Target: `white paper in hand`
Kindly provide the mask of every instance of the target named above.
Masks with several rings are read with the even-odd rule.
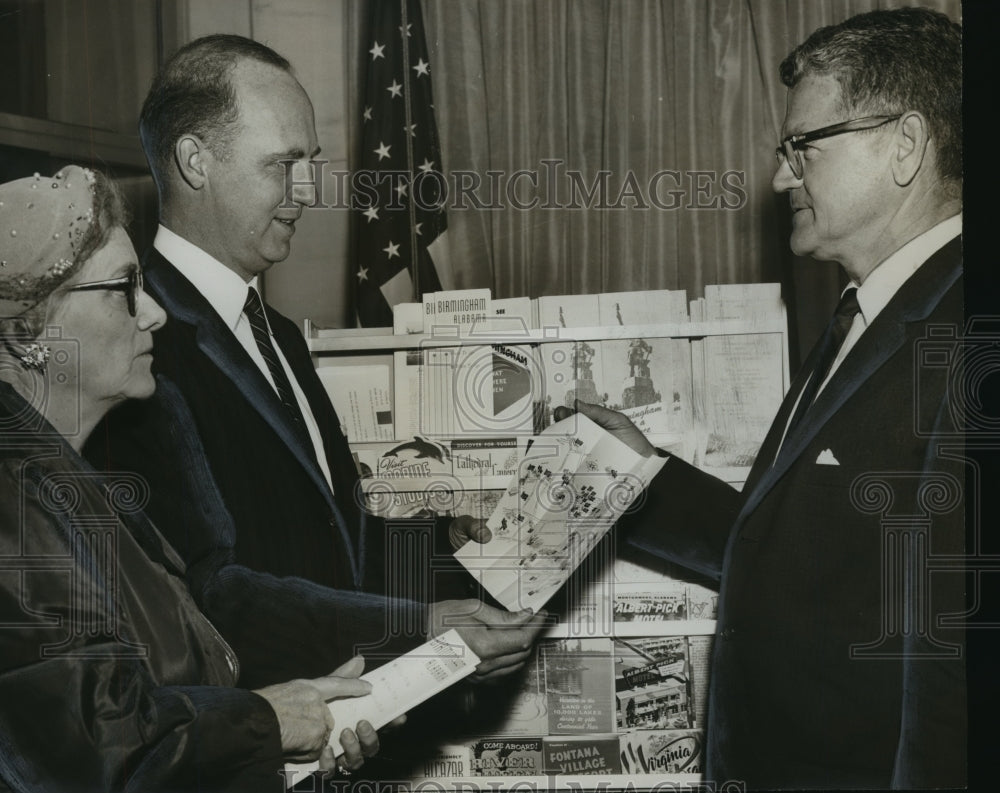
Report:
[[[528,608],[537,610],[552,596],[637,497],[666,460],[662,458],[642,456],[580,413],[550,426],[534,440],[521,463],[520,468],[486,524],[493,535],[488,543],[467,542],[454,555],[500,603],[512,611]]]
[[[329,741],[337,758],[344,753],[338,735],[346,728],[354,729],[359,721],[366,720],[378,729],[473,672],[481,659],[472,651],[455,630],[450,630],[407,653],[360,677],[373,685],[371,693],[362,697],[351,697],[333,700],[327,703],[336,723]],[[318,762],[301,764],[289,763],[285,765],[285,777],[288,787],[318,769]]]

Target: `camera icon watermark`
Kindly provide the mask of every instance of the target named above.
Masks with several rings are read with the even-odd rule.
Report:
[[[596,390],[577,382],[578,376],[590,381],[586,371],[586,343],[561,338],[559,328],[548,328],[533,333],[520,317],[481,319],[467,326],[435,325],[414,354],[414,361],[420,368],[417,422],[421,436],[434,439],[527,437],[537,435],[554,421],[553,410],[559,406],[572,407],[573,400],[596,401]]]
[[[953,325],[930,325],[926,335],[916,342],[914,366],[915,431],[918,437],[956,438],[965,437],[974,441],[1000,441],[1000,410],[995,400],[986,393],[1000,378],[1000,317],[970,317],[964,329]],[[947,396],[947,416],[941,416],[936,402],[928,403],[925,395],[942,393],[942,387]]]
[[[26,378],[18,376],[17,380],[23,387],[21,393],[30,408],[0,419],[0,431],[6,439],[26,434],[34,436],[47,430],[44,418],[56,392],[60,401],[60,415],[62,423],[58,433],[69,438],[80,433],[80,343],[76,338],[63,338],[62,327],[48,326],[36,342],[50,350],[48,361],[39,378]],[[12,362],[5,362],[2,366],[18,366]]]

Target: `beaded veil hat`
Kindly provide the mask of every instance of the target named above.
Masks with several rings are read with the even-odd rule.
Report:
[[[18,316],[42,301],[73,274],[81,263],[75,261],[82,240],[93,221],[93,187],[95,179],[93,171],[77,166],[68,166],[49,178],[38,174],[0,185],[0,318]]]

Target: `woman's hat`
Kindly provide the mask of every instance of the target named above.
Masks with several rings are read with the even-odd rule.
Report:
[[[15,317],[42,301],[67,279],[79,265],[76,259],[80,244],[93,221],[93,186],[95,177],[92,171],[75,165],[64,168],[50,178],[37,174],[0,185],[0,317]]]

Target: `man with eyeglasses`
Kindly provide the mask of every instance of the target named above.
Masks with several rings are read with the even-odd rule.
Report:
[[[833,320],[792,384],[741,492],[672,457],[649,487],[642,510],[625,517],[618,527],[631,545],[714,578],[721,586],[710,682],[705,779],[719,784],[738,779],[751,788],[881,788],[962,787],[966,778],[966,696],[964,658],[964,466],[962,436],[953,423],[949,390],[962,385],[948,363],[963,329],[961,222],[961,29],[940,13],[910,8],[864,14],[817,31],[781,63],[781,79],[789,90],[773,188],[788,195],[792,216],[791,248],[795,253],[840,262],[850,281]],[[582,403],[578,408],[645,455],[656,451],[623,415]]]

